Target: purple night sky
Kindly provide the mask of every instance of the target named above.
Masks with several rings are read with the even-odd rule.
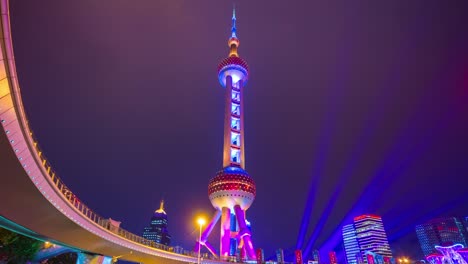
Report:
[[[322,248],[322,257],[341,243],[339,229],[356,215],[370,213],[382,215],[394,253],[421,256],[413,226],[431,217],[446,215],[468,216],[468,1],[413,0],[381,1],[315,1],[245,0],[236,2],[240,56],[250,64],[250,79],[245,90],[246,169],[257,183],[257,198],[246,214],[252,224],[253,242],[270,257],[279,246],[288,250]],[[122,221],[124,228],[140,234],[163,196],[166,201],[170,230],[174,243],[191,249],[198,234],[194,217],[200,213],[211,215],[213,210],[207,195],[208,181],[222,166],[223,90],[217,80],[217,65],[228,53],[227,41],[230,31],[232,1],[76,0],[11,0],[12,31],[20,84],[31,125],[47,157],[70,188],[89,206],[104,216]],[[212,245],[219,242],[211,236]]]

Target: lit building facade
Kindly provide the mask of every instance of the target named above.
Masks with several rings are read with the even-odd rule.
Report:
[[[331,251],[330,253],[329,251],[329,258],[330,264],[338,264],[338,262],[337,258],[336,253],[335,251]]]
[[[354,224],[348,224],[350,225],[345,225],[342,230],[343,242],[345,250],[346,260],[348,264],[358,264],[357,254],[359,254],[360,250],[354,226]]]
[[[164,201],[161,201],[159,209],[155,211],[151,219],[149,226],[145,227],[143,233],[143,237],[147,239],[163,245],[170,245],[171,240],[171,236],[169,235],[167,227],[168,223],[167,215],[164,209]]]
[[[295,258],[295,264],[303,264],[303,260],[302,251],[300,249],[296,249],[294,252]]]
[[[256,251],[257,263],[260,264],[265,263],[264,252],[264,250],[260,248],[259,247]]]
[[[313,261],[315,261],[320,264],[321,263],[320,258],[320,253],[318,249],[314,249],[316,250],[313,250],[312,255]]]
[[[211,221],[207,226],[198,242],[198,246],[204,245],[213,255],[218,256],[217,252],[207,239],[217,222],[221,221],[220,244],[219,255],[222,260],[232,259],[236,256],[250,260],[256,260],[256,254],[252,242],[250,225],[246,218],[246,211],[253,203],[256,193],[256,184],[245,170],[244,106],[243,101],[244,90],[249,74],[247,63],[238,55],[239,40],[237,35],[235,11],[233,12],[231,33],[228,43],[230,49],[228,57],[221,61],[218,67],[218,80],[225,89],[224,137],[223,160],[223,168],[210,180],[208,188],[209,199],[216,211]]]
[[[362,215],[354,218],[354,224],[345,226],[343,229],[343,238],[347,238],[346,242],[348,246],[345,245],[346,256],[348,263],[358,263],[362,261],[369,264],[376,263],[376,259],[392,259],[392,254],[388,240],[381,217],[374,215]],[[356,241],[359,249],[356,253]],[[354,233],[352,232],[352,228],[354,228]]]
[[[434,246],[460,244],[466,247],[467,245],[467,233],[466,224],[463,223],[465,219],[459,219],[455,217],[446,217],[442,218],[433,219],[423,224],[416,226],[416,233],[418,237],[421,248],[423,252],[426,257],[430,255],[438,252]]]
[[[284,253],[283,249],[279,248],[281,249],[277,249],[276,251],[276,255],[277,263],[281,264],[285,262],[284,257]]]

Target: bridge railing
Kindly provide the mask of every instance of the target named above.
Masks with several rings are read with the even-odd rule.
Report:
[[[120,227],[113,227],[110,219],[102,217],[87,206],[73,193],[56,173],[53,169],[41,150],[28,124],[29,135],[30,135],[34,143],[34,148],[41,160],[42,165],[45,169],[49,177],[56,188],[70,204],[84,215],[89,220],[110,231],[126,239],[140,244],[169,252],[176,253],[173,248],[144,238]],[[177,254],[194,257],[196,257],[196,253],[191,251],[184,251],[182,253],[178,252]],[[205,255],[204,258],[215,259],[212,255]]]

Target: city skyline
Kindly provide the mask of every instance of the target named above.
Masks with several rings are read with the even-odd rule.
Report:
[[[359,29],[364,20],[349,25],[350,34],[343,20],[324,31],[316,25],[302,28],[300,17],[308,17],[300,9],[311,11],[312,20],[332,23],[319,11],[352,16],[352,9],[338,8],[334,12],[318,4],[311,8],[288,7],[285,11],[293,26],[271,20],[282,9],[271,4],[273,14],[261,11],[260,4],[241,2],[239,6],[245,25],[241,34],[246,56],[256,72],[251,82],[255,88],[247,91],[247,113],[249,170],[261,188],[259,198],[248,213],[259,241],[255,245],[264,248],[268,257],[279,247],[291,250],[298,245],[302,248],[335,247],[334,234],[341,231],[342,219],[365,213],[376,213],[389,219],[390,240],[403,247],[396,251],[405,252],[404,246],[414,241],[414,225],[436,216],[453,215],[465,216],[468,208],[459,201],[466,198],[466,154],[466,123],[462,122],[467,113],[465,102],[467,85],[464,81],[467,40],[460,31],[449,31],[465,19],[450,4],[442,8],[439,27],[430,32],[411,19],[416,13],[416,3],[404,15],[391,13],[399,19],[373,17],[366,6],[356,6],[355,12],[372,17],[394,38],[407,36],[389,45],[377,40],[382,36],[371,27]],[[32,126],[45,152],[68,185],[90,206],[106,216],[120,218],[126,228],[139,232],[147,221],[146,217],[163,194],[171,201],[176,225],[181,227],[172,237],[188,248],[194,239],[192,217],[201,212],[209,215],[213,212],[206,198],[206,184],[219,160],[219,124],[223,107],[216,100],[222,92],[213,91],[217,81],[212,79],[213,67],[221,56],[227,25],[222,23],[229,11],[224,4],[194,6],[181,4],[159,6],[163,11],[154,15],[143,10],[143,6],[133,6],[130,24],[117,19],[129,7],[122,3],[108,9],[99,3],[85,20],[81,10],[89,10],[90,1],[68,7],[55,2],[46,8],[62,10],[49,16],[39,14],[42,7],[15,2],[12,6],[15,50],[26,105]],[[282,222],[274,219],[278,211],[288,215],[290,228],[271,235],[273,228]],[[434,183],[447,173],[458,183],[447,190]],[[39,36],[29,26],[35,23],[42,29],[49,42],[30,45]],[[418,18],[430,25],[435,6],[427,5]],[[431,201],[422,205],[406,201],[415,190],[420,197]],[[102,192],[97,194],[89,191],[85,183],[92,179]],[[298,32],[306,28],[318,38],[308,40]],[[360,50],[368,36],[375,50]],[[133,206],[117,190],[125,192],[140,204]],[[123,32],[117,32],[100,15],[109,17]],[[40,69],[31,66],[33,57],[46,65]],[[138,40],[134,45],[121,36],[129,34]],[[359,61],[364,69],[351,72],[351,66]],[[195,8],[207,16],[193,16],[188,12]],[[149,33],[141,29],[140,23],[153,25]],[[413,28],[388,26],[398,21]],[[102,194],[115,198],[115,205],[102,198]],[[375,4],[379,14],[387,14],[386,9]],[[353,45],[337,45],[342,37]],[[91,31],[82,32],[88,23],[95,25]],[[411,39],[412,29],[423,35]],[[155,11],[156,4],[146,3],[149,10]],[[423,181],[427,190],[415,189]],[[256,222],[269,223],[273,226],[263,227]],[[179,14],[180,21],[166,14]],[[136,72],[145,77],[135,81]],[[439,41],[434,44],[425,41],[433,38]],[[307,214],[309,203],[313,210],[312,215]],[[256,19],[255,12],[260,12],[262,19]],[[399,5],[385,4],[398,10]],[[366,51],[376,56],[365,57]],[[368,184],[380,191],[369,190]],[[383,51],[395,52],[386,56]],[[81,77],[73,79],[71,73]]]

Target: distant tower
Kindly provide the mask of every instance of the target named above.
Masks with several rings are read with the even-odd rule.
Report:
[[[224,139],[223,160],[223,167],[209,183],[208,190],[209,198],[216,211],[212,220],[203,233],[199,244],[206,246],[211,253],[216,256],[216,250],[207,242],[207,238],[221,217],[220,251],[220,257],[224,260],[237,255],[240,250],[241,255],[251,260],[256,260],[256,254],[251,239],[251,232],[246,217],[246,211],[253,203],[256,193],[256,187],[254,181],[245,170],[244,118],[243,91],[248,79],[248,67],[246,62],[238,56],[239,39],[237,38],[235,9],[233,10],[231,34],[227,44],[230,48],[228,57],[221,61],[218,67],[218,78],[220,83],[225,89]]]
[[[149,226],[144,228],[143,237],[147,239],[163,245],[170,245],[171,237],[168,232],[167,227],[168,223],[166,211],[165,213],[164,208],[164,201],[162,200],[160,204],[160,209],[156,210],[151,219]]]

